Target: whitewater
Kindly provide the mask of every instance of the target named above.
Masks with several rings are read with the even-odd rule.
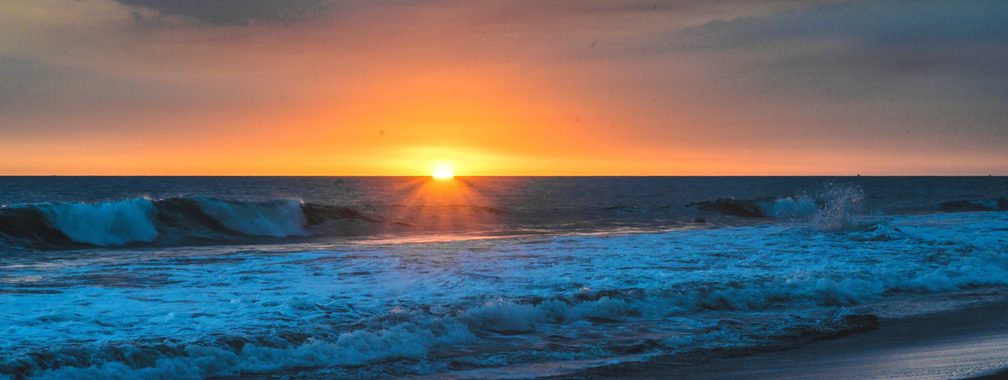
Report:
[[[727,351],[759,352],[872,329],[880,317],[911,315],[1005,300],[1008,295],[1008,220],[1005,179],[748,179],[571,179],[473,180],[470,193],[439,197],[382,193],[391,180],[273,179],[247,183],[240,194],[209,190],[227,181],[180,186],[184,179],[163,179],[159,188],[107,179],[101,198],[44,189],[35,179],[7,182],[0,218],[0,378],[194,378],[251,376],[355,378],[395,377],[520,378],[569,374],[586,368],[678,355],[688,362]],[[327,193],[277,192],[276,188],[304,189],[306,181]],[[914,188],[929,183],[933,190]]]

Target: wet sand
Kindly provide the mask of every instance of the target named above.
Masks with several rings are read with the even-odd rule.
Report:
[[[1008,303],[996,303],[960,310],[896,319],[880,319],[878,328],[868,332],[815,342],[786,350],[745,355],[727,355],[698,364],[684,364],[681,358],[669,357],[638,363],[629,363],[589,370],[567,377],[576,378],[728,379],[805,379],[818,378],[841,379],[870,379],[887,378],[910,379],[948,379],[982,377],[987,378],[1007,378],[1004,369],[1008,367]]]

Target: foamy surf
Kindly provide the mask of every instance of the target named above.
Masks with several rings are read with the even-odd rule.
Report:
[[[190,378],[269,375],[321,377],[456,376],[506,374],[508,378],[558,374],[625,360],[643,360],[650,356],[723,349],[756,350],[775,348],[872,328],[873,316],[900,302],[964,302],[964,293],[982,289],[1002,293],[1008,285],[1008,232],[1006,213],[949,213],[890,217],[870,227],[847,231],[824,231],[805,224],[775,224],[620,235],[562,235],[432,243],[370,245],[342,244],[302,249],[237,251],[221,248],[120,250],[114,259],[94,254],[53,256],[43,261],[24,260],[4,266],[0,283],[1,320],[7,322],[0,351],[5,352],[0,372],[14,378]]]

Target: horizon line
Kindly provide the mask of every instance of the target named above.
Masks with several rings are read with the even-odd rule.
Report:
[[[643,175],[615,175],[609,174],[593,175],[589,174],[577,175],[455,175],[454,178],[553,178],[557,177],[580,178],[685,178],[722,177],[843,177],[847,178],[870,177],[1008,177],[1008,174],[992,174],[980,174],[797,174],[793,175],[781,174],[762,175],[758,174],[748,175],[743,174],[705,175],[669,175],[665,174]],[[223,178],[361,178],[417,178],[432,177],[428,175],[342,175],[338,174],[326,175],[263,175],[255,174],[249,175],[235,174],[94,174],[0,174],[0,178],[30,177],[28,178],[59,177],[69,178],[74,177],[152,177],[177,178],[192,177]]]

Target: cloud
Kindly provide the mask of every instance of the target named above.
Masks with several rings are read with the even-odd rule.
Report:
[[[132,14],[135,20],[141,23],[153,25],[165,24],[159,18],[179,17],[210,25],[242,25],[259,22],[291,21],[337,9],[344,11],[371,9],[385,10],[391,13],[415,13],[436,12],[449,19],[454,15],[464,15],[471,18],[473,22],[506,23],[511,22],[547,21],[555,23],[565,19],[584,17],[592,17],[600,19],[646,14],[664,14],[671,21],[677,18],[727,13],[746,13],[751,10],[774,9],[787,5],[801,4],[809,0],[765,0],[758,3],[746,0],[564,0],[543,1],[506,0],[467,2],[448,0],[386,0],[382,1],[362,0],[114,0],[121,4],[134,7]],[[146,13],[153,10],[153,16]]]
[[[1008,41],[1008,1],[970,1],[964,2],[920,1],[909,3],[897,1],[861,1],[842,4],[811,6],[760,17],[746,17],[712,22],[674,34],[667,51],[708,57],[726,81],[754,89],[762,96],[773,96],[801,107],[815,102],[846,106],[849,113],[877,112],[893,121],[903,118],[923,128],[942,130],[953,128],[972,129],[974,134],[993,138],[998,143],[1008,142],[1003,126],[1008,120],[1002,109],[1008,94]]]
[[[911,6],[904,2],[892,1],[861,1],[800,8],[760,17],[742,17],[731,20],[714,21],[691,30],[695,36],[705,39],[712,45],[743,45],[782,39],[836,37],[847,38],[871,45],[896,45],[927,46],[960,42],[1005,40],[1008,29],[1004,22],[1008,14],[1008,4],[998,1],[943,2],[939,1],[918,1]]]
[[[156,11],[160,17],[180,17],[211,25],[241,25],[257,22],[280,22],[298,19],[326,9],[331,3],[327,0],[189,0],[115,0],[124,5]],[[144,21],[146,17],[142,13],[134,11],[131,15],[139,21]]]
[[[997,86],[1008,85],[1008,50],[1002,49],[1008,42],[1008,3],[1001,1],[980,1],[958,2],[928,1],[915,2],[877,1],[813,7],[787,11],[764,17],[750,17],[711,22],[699,27],[689,29],[680,34],[672,46],[681,50],[731,54],[741,57],[739,61],[757,65],[769,76],[785,80],[795,73],[796,84],[824,83],[814,78],[828,79],[839,76],[859,75],[866,79],[883,81],[904,79],[916,76],[965,81],[1001,94],[1005,88],[989,88],[992,84]]]

